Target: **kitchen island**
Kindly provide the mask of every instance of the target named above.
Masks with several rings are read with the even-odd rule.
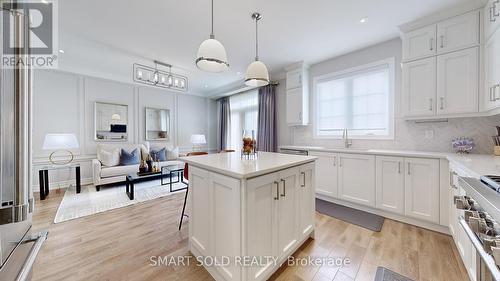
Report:
[[[185,157],[180,159],[189,164],[189,200],[190,208],[189,233],[189,250],[203,265],[216,280],[266,280],[278,269],[280,265],[310,237],[314,236],[314,213],[315,209],[314,174],[316,157],[289,155],[275,153],[261,152],[253,159],[243,159],[237,152]]]

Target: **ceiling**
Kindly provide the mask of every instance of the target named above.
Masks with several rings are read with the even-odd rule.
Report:
[[[260,47],[260,58],[268,67],[271,73],[280,73],[284,66],[299,61],[304,61],[311,64],[399,36],[398,25],[411,21],[453,5],[476,0],[289,0],[215,0],[215,37],[225,46],[231,67],[229,71],[221,74],[206,73],[197,69],[194,62],[199,44],[210,35],[210,0],[145,0],[135,1],[113,0],[59,0],[59,14],[60,32],[99,42],[148,59],[156,59],[170,63],[189,74],[191,91],[197,93],[212,93],[216,89],[243,79],[247,65],[253,61],[255,54],[254,25],[250,16],[254,11],[259,11],[264,16],[259,25]],[[66,53],[71,52],[71,46],[65,45]],[[364,24],[359,21],[363,18],[368,18]]]

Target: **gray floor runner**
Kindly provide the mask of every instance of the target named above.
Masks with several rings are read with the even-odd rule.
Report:
[[[384,217],[347,207],[336,204],[319,199],[316,199],[316,209],[319,213],[334,217],[343,221],[363,227],[373,231],[380,232],[382,228],[384,221]]]
[[[374,281],[413,281],[412,279],[408,278],[390,270],[386,268],[382,267],[377,267],[377,270],[376,275]]]

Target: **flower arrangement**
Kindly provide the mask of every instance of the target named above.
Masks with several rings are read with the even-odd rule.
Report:
[[[473,150],[476,146],[474,141],[472,138],[464,137],[460,137],[452,140],[452,146],[453,150],[457,153],[461,153],[465,154],[468,153]]]

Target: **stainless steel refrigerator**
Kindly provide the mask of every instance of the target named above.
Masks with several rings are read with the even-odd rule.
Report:
[[[31,185],[31,79],[31,71],[28,67],[9,68],[0,63],[0,280],[4,281],[15,280],[29,280],[31,276],[31,268],[47,236],[46,232],[32,234],[32,214],[34,206],[34,202]],[[9,19],[12,26],[6,36],[4,28],[0,28],[0,52],[4,55],[4,40],[15,40],[16,46],[21,46],[14,54],[15,59],[22,59],[29,55],[28,15],[1,7],[0,8],[2,20],[0,27],[4,24],[4,19]]]

